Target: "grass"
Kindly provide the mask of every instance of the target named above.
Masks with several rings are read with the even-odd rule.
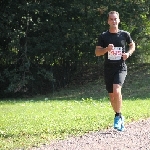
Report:
[[[40,96],[29,99],[25,99],[7,100],[0,101],[0,149],[27,149],[31,147],[37,147],[43,144],[47,144],[54,139],[63,139],[72,136],[82,135],[91,131],[96,131],[111,127],[113,123],[114,114],[107,96],[103,80],[99,79],[100,80],[92,82],[83,86],[71,87],[68,89],[62,90],[56,93],[51,94],[44,96]],[[134,65],[129,68],[129,72],[126,81],[122,90],[124,99],[123,104],[123,113],[126,118],[126,124],[132,121],[150,117],[150,94],[149,90],[150,86],[150,69],[149,64],[147,65],[144,64],[140,66]]]

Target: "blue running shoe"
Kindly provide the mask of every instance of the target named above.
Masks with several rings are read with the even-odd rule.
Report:
[[[121,129],[122,122],[122,118],[120,116],[116,116],[114,119],[114,129]]]
[[[122,116],[121,115],[122,124],[121,122],[121,127],[116,129],[119,131],[124,131],[125,130],[124,123],[125,118]]]

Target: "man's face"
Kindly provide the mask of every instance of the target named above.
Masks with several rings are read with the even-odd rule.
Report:
[[[117,14],[109,14],[108,21],[109,26],[110,24],[110,28],[113,28],[118,27],[119,21],[120,23],[120,20]]]

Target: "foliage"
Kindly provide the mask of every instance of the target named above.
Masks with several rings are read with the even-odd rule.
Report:
[[[141,60],[140,56],[143,52],[145,53],[144,58],[148,56],[147,48],[149,48],[150,23],[149,4],[149,0],[141,0],[137,1],[127,0],[117,0],[113,1],[109,0],[101,1],[92,0],[82,1],[76,0],[60,1],[37,0],[33,1],[29,0],[28,1],[22,0],[7,1],[1,0],[0,3],[1,10],[0,8],[1,21],[0,28],[1,32],[0,37],[0,61],[1,66],[0,79],[1,96],[6,96],[6,94],[25,93],[32,94],[43,93],[56,90],[57,88],[64,87],[68,84],[74,75],[75,72],[82,72],[82,67],[88,64],[97,64],[97,59],[94,55],[94,51],[98,35],[107,29],[107,13],[111,10],[119,11],[121,20],[120,28],[130,31],[133,38],[136,42],[137,48],[137,53],[133,56],[131,61],[136,63],[137,61]],[[104,58],[98,58],[101,62]],[[141,41],[147,42],[144,45]]]

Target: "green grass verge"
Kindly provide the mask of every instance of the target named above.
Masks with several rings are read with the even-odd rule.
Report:
[[[1,123],[0,124],[1,128],[0,133],[1,145],[0,149],[5,149],[26,148],[32,146],[38,146],[43,143],[47,143],[53,139],[59,138],[62,139],[70,135],[80,135],[86,133],[90,131],[94,131],[101,130],[105,128],[111,127],[113,123],[113,119],[114,115],[109,101],[105,99],[101,100],[85,99],[87,100],[75,101],[76,100],[68,101],[37,101],[39,102],[29,101],[11,102],[7,102],[1,103],[0,112]],[[123,103],[123,112],[126,117],[126,123],[131,121],[140,119],[141,118],[145,118],[150,117],[150,110],[149,112],[150,104],[150,99],[143,100],[139,99],[134,100],[125,100]]]
[[[111,127],[113,123],[114,114],[107,96],[104,85],[103,80],[99,80],[88,84],[84,86],[79,86],[76,88],[72,88],[63,90],[52,95],[47,95],[43,97],[37,97],[30,99],[10,100],[0,101],[0,149],[26,149],[30,147],[40,146],[40,144],[45,144],[50,143],[51,140],[56,139],[62,139],[71,136],[81,135],[88,132],[92,131],[96,131]],[[127,78],[122,91],[124,100],[123,103],[123,113],[126,118],[126,123],[143,118],[147,118],[150,117],[150,94],[149,90],[150,84],[150,71],[149,66],[136,67],[132,66],[132,69],[129,68],[129,74]]]

